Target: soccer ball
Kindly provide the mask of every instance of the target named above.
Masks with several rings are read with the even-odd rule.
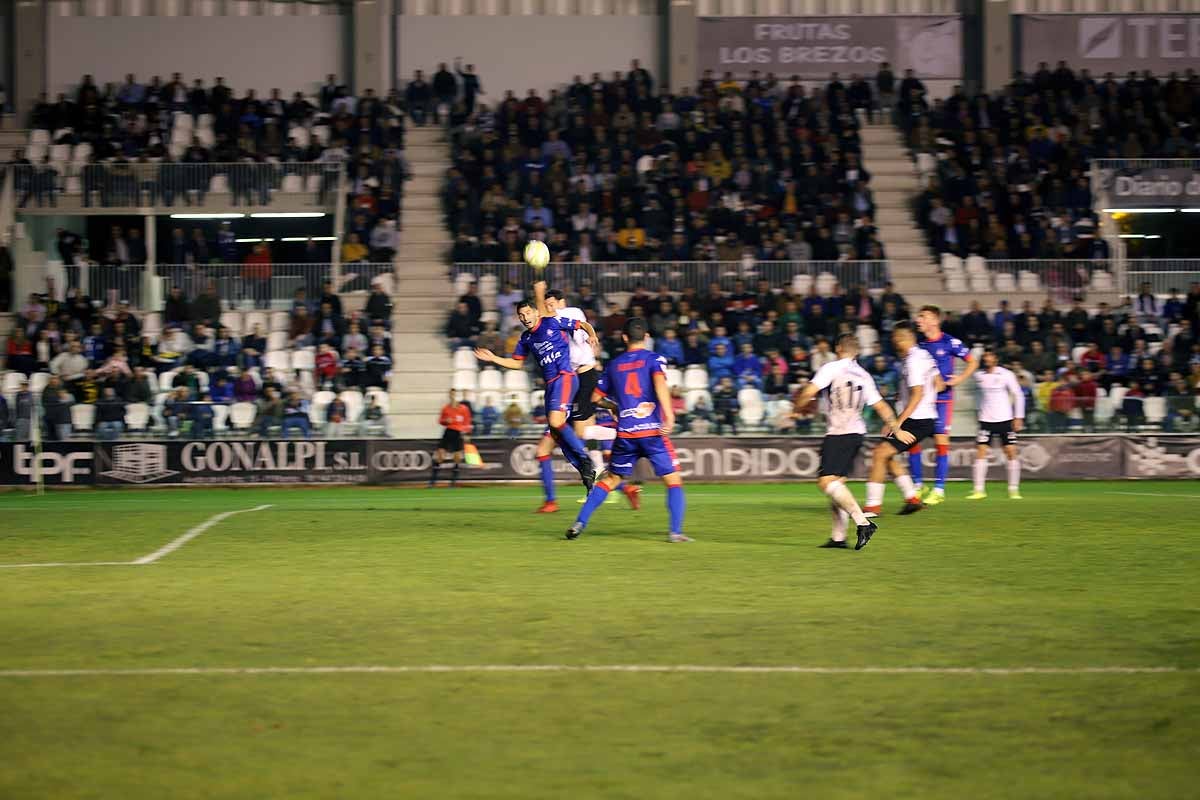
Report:
[[[538,240],[532,240],[526,246],[524,250],[524,259],[528,265],[536,269],[542,269],[546,267],[550,260],[550,253],[546,244]]]

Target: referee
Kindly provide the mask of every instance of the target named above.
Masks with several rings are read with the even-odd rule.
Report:
[[[472,418],[470,408],[459,401],[456,391],[452,389],[449,393],[449,401],[441,410],[438,423],[445,428],[434,456],[429,488],[433,488],[438,479],[439,472],[445,461],[452,460],[452,468],[450,484],[452,489],[456,484],[464,454],[465,438],[472,429]]]

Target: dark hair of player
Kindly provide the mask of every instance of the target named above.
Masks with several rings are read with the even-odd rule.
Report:
[[[554,289],[546,290],[545,297],[548,299],[552,299],[560,301],[565,299],[565,295],[562,290]]]
[[[856,350],[858,349],[858,342],[855,334],[846,333],[838,336],[835,345],[835,349],[842,349],[845,347],[852,348]]]
[[[933,314],[940,319],[942,314],[940,307],[932,304],[921,305],[920,312],[928,312]]]
[[[630,343],[639,343],[644,340],[647,332],[647,328],[645,320],[638,318],[631,318],[626,321],[623,329],[623,333]]]
[[[914,327],[912,323],[906,320],[902,320],[895,323],[893,328],[893,332],[903,332],[914,336]]]
[[[518,311],[524,307],[528,307],[532,309],[536,310],[534,303],[530,298],[524,298],[517,302],[515,306],[515,310]]]

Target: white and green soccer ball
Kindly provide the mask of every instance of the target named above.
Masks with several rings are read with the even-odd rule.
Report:
[[[550,260],[550,253],[548,247],[544,242],[537,240],[531,240],[526,246],[524,250],[524,260],[530,266],[535,269],[542,269],[546,267]]]

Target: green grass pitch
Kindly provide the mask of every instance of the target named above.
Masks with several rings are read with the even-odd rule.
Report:
[[[578,489],[564,487],[557,516],[535,516],[536,488],[74,491],[0,495],[0,564],[132,561],[221,512],[271,504],[268,510],[231,516],[152,565],[0,568],[0,798],[688,798],[1183,798],[1200,792],[1200,488],[1194,483],[1027,483],[1024,501],[1009,501],[998,484],[987,501],[967,503],[968,486],[952,484],[946,505],[899,518],[894,487],[877,536],[864,552],[819,550],[830,525],[827,503],[813,485],[688,486],[688,545],[666,544],[662,487],[647,486],[642,512],[605,505],[579,542],[563,541]],[[207,668],[431,665],[658,665],[826,667],[828,672],[205,672]],[[997,672],[870,673],[892,667],[997,668]],[[98,674],[109,670],[197,668],[188,674]],[[1087,672],[1108,667],[1172,668],[1161,672]],[[1058,674],[1007,672],[1028,667],[1064,669]]]

